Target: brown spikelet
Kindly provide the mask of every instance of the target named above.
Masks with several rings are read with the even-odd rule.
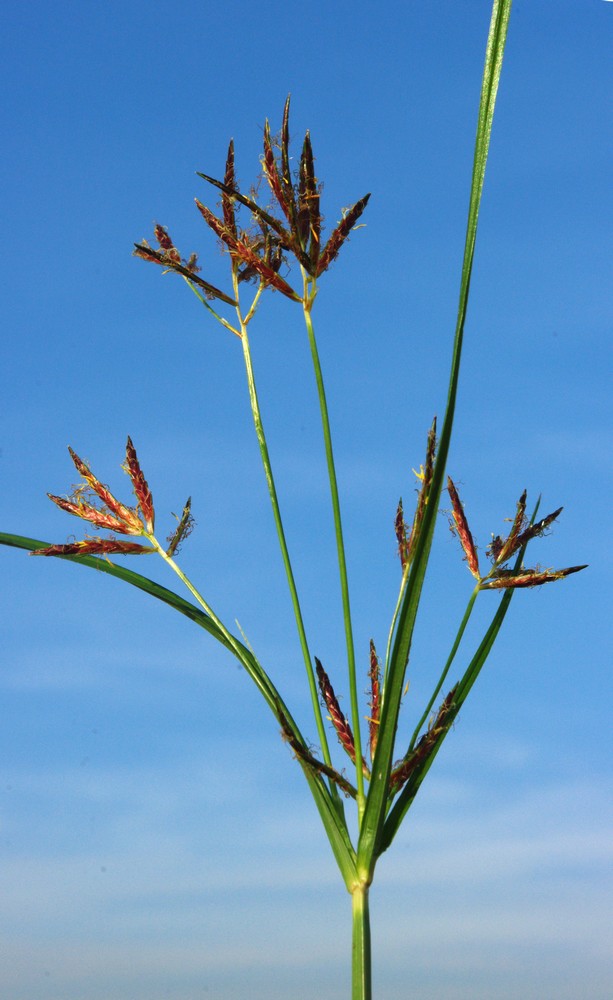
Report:
[[[295,241],[290,233],[281,222],[260,206],[252,199],[243,194],[236,189],[229,187],[224,183],[198,171],[198,176],[223,192],[231,196],[238,202],[248,208],[258,220],[271,228],[280,238],[284,245],[291,247],[293,251],[297,252]],[[196,198],[196,203],[200,209],[200,202]],[[305,260],[309,259],[303,254]]]
[[[154,251],[145,240],[140,244],[134,244],[133,256],[137,257],[141,259],[159,264],[163,264],[162,256],[158,251]]]
[[[419,765],[425,762],[441,736],[450,726],[453,719],[454,698],[457,688],[456,684],[445,698],[437,712],[436,718],[428,730],[420,739],[412,751],[397,765],[393,768],[390,778],[390,792],[394,794],[399,791]]]
[[[467,563],[471,572],[476,579],[480,579],[480,575],[477,552],[457,490],[452,480],[448,476],[447,483],[447,487],[452,505],[452,514],[453,520],[452,529],[458,536],[464,552]]]
[[[166,552],[169,557],[172,557],[177,551],[182,541],[189,536],[194,526],[194,520],[191,514],[191,497],[189,497],[185,504],[175,532],[167,539],[168,546]]]
[[[320,276],[330,265],[337,256],[346,239],[365,209],[371,194],[367,194],[350,208],[346,215],[338,224],[331,234],[319,258],[316,270],[316,276]]]
[[[515,545],[515,550],[520,549],[525,544],[533,538],[542,536],[550,525],[555,521],[562,511],[564,507],[559,508],[539,521],[531,525],[522,532],[517,539]]]
[[[374,758],[377,744],[380,718],[380,682],[381,674],[380,663],[376,651],[374,642],[371,638],[370,643],[370,668],[369,673],[371,688],[369,730],[369,746],[371,762]]]
[[[126,449],[126,463],[125,468],[131,479],[134,492],[148,533],[153,534],[155,515],[152,495],[139,463],[134,446],[130,437],[128,435]]]
[[[421,484],[418,494],[415,512],[411,529],[406,534],[407,541],[405,555],[407,565],[411,561],[414,549],[418,538],[429,497],[433,474],[436,451],[436,428],[437,424],[436,417],[434,417],[427,438],[425,461],[421,469],[419,476]]]
[[[176,249],[167,229],[160,224],[156,224],[154,228],[154,235],[160,247],[160,249],[166,252],[172,251]]]
[[[486,552],[496,565],[501,565],[506,562],[517,552],[533,538],[542,536],[550,525],[555,521],[564,508],[561,507],[534,524],[525,526],[526,492],[524,491],[517,505],[517,510],[510,533],[505,540],[498,536],[493,536]]]
[[[400,499],[397,508],[395,520],[395,532],[398,545],[398,551],[403,571],[404,571],[409,561],[409,557],[411,545],[411,533],[404,519],[403,506],[402,499]]]
[[[69,447],[69,452],[77,470],[91,490],[97,495],[112,514],[124,525],[122,533],[135,534],[142,534],[142,524],[135,510],[119,503],[108,488],[95,477],[86,463]]]
[[[181,275],[203,290],[206,297],[222,301],[229,305],[236,306],[236,300],[200,277],[194,272],[195,260],[195,255],[191,255],[189,261],[184,264],[170,259],[166,253],[154,250],[144,241],[140,244],[134,244],[133,255],[141,259],[155,263],[163,267],[167,270]]]
[[[518,502],[516,513],[510,532],[506,540],[502,544],[494,557],[496,562],[505,563],[517,549],[516,543],[524,525],[527,497],[527,491],[524,490]],[[493,541],[491,546],[489,547],[488,552],[492,549]]]
[[[143,526],[138,517],[135,524],[128,524],[123,520],[108,512],[97,508],[80,498],[72,500],[50,494],[46,494],[54,503],[63,510],[91,523],[96,527],[103,529],[117,532],[121,534],[136,535],[142,534]]]
[[[151,547],[141,545],[137,543],[111,539],[88,539],[83,541],[61,545],[53,545],[40,549],[33,550],[30,554],[36,556],[108,555],[113,553],[125,555],[150,553],[156,551]]]
[[[265,174],[272,192],[274,196],[291,226],[293,226],[295,215],[295,209],[293,191],[290,183],[289,188],[280,175],[278,170],[273,148],[269,122],[266,120],[264,128],[264,150],[263,165]]]
[[[353,763],[356,759],[354,739],[350,724],[342,712],[327,674],[318,658],[315,656],[316,671],[321,693],[323,699],[331,721],[337,733],[340,742]]]
[[[533,587],[558,580],[587,568],[587,564],[556,570],[523,569],[515,573],[511,570],[506,571],[501,570],[494,576],[483,583],[480,589],[509,589]]]
[[[237,238],[230,231],[210,210],[196,199],[196,206],[207,223],[228,248],[233,256],[239,259],[251,269],[259,275],[264,285],[273,287],[294,301],[301,302],[301,298],[282,277],[253,250],[244,239]]]
[[[516,542],[521,532],[525,525],[525,516],[527,496],[526,490],[524,490],[518,502],[515,517],[509,534],[505,540],[498,536],[492,536],[492,540],[486,550],[486,554],[496,563],[502,564],[508,560],[517,549]]]
[[[357,795],[356,788],[338,772],[319,760],[311,754],[295,735],[281,708],[277,706],[276,714],[281,726],[281,734],[284,741],[288,743],[298,760],[317,774],[323,775],[333,781],[346,795],[355,799]]]

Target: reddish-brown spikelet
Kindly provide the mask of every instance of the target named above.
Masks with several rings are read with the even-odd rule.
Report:
[[[150,553],[156,551],[151,547],[141,545],[137,543],[111,539],[87,539],[83,541],[61,545],[52,545],[41,549],[33,550],[30,554],[36,556],[106,555],[111,554],[120,554],[125,555]]]
[[[524,490],[518,502],[516,513],[510,532],[505,541],[499,538],[493,538],[492,542],[488,548],[488,554],[491,554],[496,562],[502,563],[506,562],[517,549],[516,542],[525,522],[525,516],[527,496],[527,491]]]
[[[394,768],[390,776],[390,791],[395,794],[406,782],[418,765],[425,761],[436,744],[439,738],[451,724],[450,715],[457,686],[456,684],[445,698],[440,707],[433,723],[428,730],[417,743],[413,751]]]
[[[378,734],[380,718],[380,681],[381,673],[379,660],[376,651],[374,642],[371,638],[370,643],[370,668],[369,673],[371,689],[369,729],[369,746],[371,761],[374,759],[378,738]]]
[[[406,567],[409,560],[411,538],[411,534],[404,519],[402,498],[398,504],[395,520],[395,532],[398,545],[398,551],[403,571]]]
[[[159,224],[154,225],[154,235],[161,249],[167,251],[175,249],[174,244],[166,228]]]
[[[266,120],[264,128],[264,150],[263,165],[265,174],[272,192],[287,219],[292,227],[295,214],[295,209],[293,201],[293,192],[291,185],[289,190],[279,174],[273,148],[269,122]]]
[[[421,486],[419,491],[411,530],[406,532],[407,542],[405,555],[407,563],[411,560],[413,551],[420,531],[427,504],[432,481],[436,448],[436,418],[435,416],[427,436],[427,441],[425,461],[421,475]]]
[[[170,271],[180,274],[194,284],[203,289],[206,297],[220,300],[231,306],[236,306],[236,300],[200,277],[195,273],[196,267],[197,255],[191,254],[189,259],[185,265],[175,259],[170,259],[167,253],[153,250],[145,240],[140,244],[134,244],[133,255],[141,259],[155,263]]]
[[[320,761],[310,753],[294,734],[290,725],[281,708],[277,705],[277,716],[281,726],[281,734],[284,741],[288,743],[297,758],[316,773],[324,775],[337,784],[346,795],[356,798],[357,794],[356,789],[341,775],[337,771]]]
[[[525,515],[527,495],[526,489],[524,490],[518,502],[516,513],[511,529],[507,538],[503,540],[501,536],[492,536],[492,540],[488,546],[486,552],[489,557],[496,563],[505,563],[517,549],[516,541],[525,525]]]
[[[182,264],[181,256],[170,236],[167,229],[160,224],[156,224],[154,228],[154,235],[169,264],[178,265]]]
[[[365,209],[370,197],[369,193],[352,206],[344,217],[338,224],[330,236],[319,258],[316,270],[316,277],[320,276],[330,265],[337,256],[341,247]]]
[[[337,733],[340,742],[353,763],[355,763],[355,747],[353,734],[347,718],[343,715],[327,674],[317,656],[315,659],[317,676],[321,693],[332,723]]]
[[[133,255],[141,259],[155,263],[160,265],[164,265],[163,255],[152,249],[146,241],[141,244],[134,244],[134,248]]]
[[[536,569],[522,569],[516,575],[511,571],[495,576],[483,583],[481,589],[510,589],[540,586],[546,583],[558,580],[587,568],[587,564],[557,570],[548,570],[540,571]]]
[[[123,533],[134,534],[142,534],[142,525],[136,511],[118,502],[108,488],[95,477],[86,463],[69,447],[69,452],[77,470],[94,493],[96,493],[111,513],[124,523]]]
[[[281,222],[256,203],[253,199],[248,197],[240,192],[236,189],[228,187],[225,183],[198,171],[198,176],[223,192],[233,197],[235,200],[249,209],[259,221],[270,227],[280,238],[285,245],[290,246],[294,249],[294,241],[290,233]],[[195,204],[200,205],[197,198]]]
[[[128,435],[126,449],[126,470],[130,477],[139,508],[144,519],[147,532],[153,534],[155,515],[152,495],[147,482],[142,472],[131,438]]]
[[[452,513],[455,530],[460,540],[471,573],[478,579],[480,579],[479,567],[477,553],[476,549],[461,502],[458,495],[456,487],[450,477],[448,477],[447,486],[452,505]]]
[[[312,268],[308,254],[303,249],[299,241],[292,231],[287,230],[281,222],[260,206],[252,199],[235,190],[227,188],[225,184],[206,174],[198,172],[199,176],[217,188],[230,194],[238,202],[248,208],[259,221],[269,227],[279,238],[281,244],[292,251],[302,266],[311,274]]]
[[[121,534],[141,535],[143,526],[138,519],[138,528],[134,525],[128,525],[125,521],[106,511],[97,508],[81,499],[73,500],[63,498],[50,494],[46,495],[59,507],[65,511],[91,523],[96,527],[117,532]]]
[[[196,204],[206,222],[227,246],[232,253],[259,274],[264,284],[272,286],[294,301],[301,301],[300,297],[283,278],[279,275],[241,239],[236,238],[210,210],[196,199]]]

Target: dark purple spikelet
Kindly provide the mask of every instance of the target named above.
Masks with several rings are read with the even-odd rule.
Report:
[[[145,239],[139,244],[134,244],[133,256],[143,260],[155,263],[168,271],[176,273],[186,278],[193,284],[203,290],[206,298],[218,299],[232,306],[236,306],[236,300],[200,277],[195,272],[200,269],[196,268],[197,254],[191,254],[188,260],[183,262],[177,252],[171,256],[165,251],[157,251],[151,248]]]
[[[102,555],[114,554],[129,555],[147,554],[156,551],[151,547],[137,543],[111,539],[87,539],[83,541],[61,545],[53,545],[40,549],[33,550],[30,554],[34,556],[57,556]]]
[[[514,551],[518,550],[525,544],[533,538],[542,536],[550,525],[556,520],[564,508],[559,506],[559,508],[539,521],[529,526],[520,534],[515,543]]]
[[[222,206],[224,222],[229,231],[236,237],[237,232],[234,203],[234,199],[227,190],[222,193]],[[234,160],[234,141],[230,140],[226,162],[224,181],[226,188],[231,190],[237,188],[235,175]]]
[[[330,265],[337,256],[352,229],[364,211],[371,195],[369,193],[352,206],[333,231],[320,255],[316,270],[316,276],[319,277]]]
[[[315,659],[317,676],[321,693],[323,699],[331,721],[337,733],[339,741],[354,764],[356,759],[354,737],[349,722],[342,712],[327,674],[317,656]]]
[[[289,124],[290,100],[290,95],[288,95],[284,107],[281,135],[281,177],[284,187],[285,195],[290,205],[294,206],[293,186],[291,174],[289,150],[290,141]]]

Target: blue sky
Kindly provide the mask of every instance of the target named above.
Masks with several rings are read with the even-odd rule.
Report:
[[[128,482],[118,468],[130,433],[154,494],[160,523],[191,494],[198,528],[183,549],[182,565],[229,624],[237,619],[308,733],[306,686],[249,413],[239,342],[212,324],[182,283],[130,257],[132,242],[151,235],[153,220],[168,226],[182,251],[199,250],[204,276],[225,288],[225,262],[193,206],[194,196],[216,202],[194,171],[221,175],[229,136],[235,139],[238,177],[246,188],[258,172],[264,118],[276,129],[289,91],[295,141],[311,128],[327,225],[367,190],[373,193],[364,221],[321,284],[315,318],[330,401],[347,539],[357,646],[366,679],[368,638],[383,646],[399,583],[392,521],[399,494],[409,503],[427,428],[444,404],[489,3],[259,3],[33,3],[5,12],[2,42],[5,154],[0,165],[4,223],[0,526],[59,543],[80,526],[49,503],[45,492],[66,493],[74,479],[68,443],[127,499]],[[546,567],[590,563],[589,571],[553,587],[517,593],[495,651],[393,847],[380,863],[372,896],[375,995],[395,1000],[411,995],[448,1000],[605,1000],[613,991],[606,925],[610,923],[610,298],[610,167],[606,155],[613,5],[603,1],[515,2],[480,223],[457,424],[449,463],[482,550],[512,512],[523,487],[548,510],[566,508],[551,536],[533,545],[532,557]],[[349,994],[349,904],[300,772],[246,676],[190,623],[118,582],[69,565],[2,549],[0,857],[1,979],[12,1000],[282,1000],[339,1000]],[[313,383],[299,311],[273,294],[251,327],[254,362],[311,645],[342,688],[343,640]],[[457,545],[441,516],[412,663],[404,730],[417,718],[450,645],[472,585]],[[152,560],[134,567],[175,588]],[[486,622],[496,596],[484,593],[480,613]]]

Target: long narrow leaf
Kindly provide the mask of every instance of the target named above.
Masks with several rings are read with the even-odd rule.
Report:
[[[452,708],[446,720],[448,724],[422,767],[416,770],[397,799],[385,822],[381,844],[381,853],[389,847],[434,759],[486,661],[497,637],[509,607],[514,591],[510,589],[505,591],[488,629],[462,677],[455,689]],[[515,563],[514,570],[518,572],[523,562],[528,542],[522,546]],[[540,504],[540,497],[536,504],[529,525],[535,524]]]
[[[409,780],[390,811],[385,823],[380,844],[380,854],[389,847],[416,795],[418,790],[448,733],[451,726],[485,662],[495,641],[507,612],[513,594],[513,590],[507,590],[501,600],[490,625],[457,688],[452,709],[448,717],[449,724],[424,763]]]
[[[433,535],[451,436],[459,375],[461,353],[481,198],[496,96],[499,81],[512,0],[495,0],[489,30],[477,128],[466,236],[447,407],[440,439],[430,496],[405,593],[398,617],[380,723],[380,733],[358,848],[358,868],[363,877],[371,879],[377,857],[383,848],[383,833],[390,771],[394,752],[395,737],[407,662]]]
[[[91,568],[122,580],[160,600],[186,616],[208,632],[236,657],[237,652],[209,616],[190,602],[154,581],[105,559],[90,556],[60,557],[71,562]],[[343,818],[332,798],[328,788],[321,778],[304,768],[308,783],[319,811],[334,854],[344,879],[348,886],[355,880],[355,853]],[[239,640],[235,640],[240,652],[240,661],[256,684],[278,720],[281,708],[285,724],[289,725],[296,739],[306,748],[306,744],[289,710],[272,682],[249,649]],[[47,542],[15,534],[0,532],[0,544],[29,551],[49,546]]]

